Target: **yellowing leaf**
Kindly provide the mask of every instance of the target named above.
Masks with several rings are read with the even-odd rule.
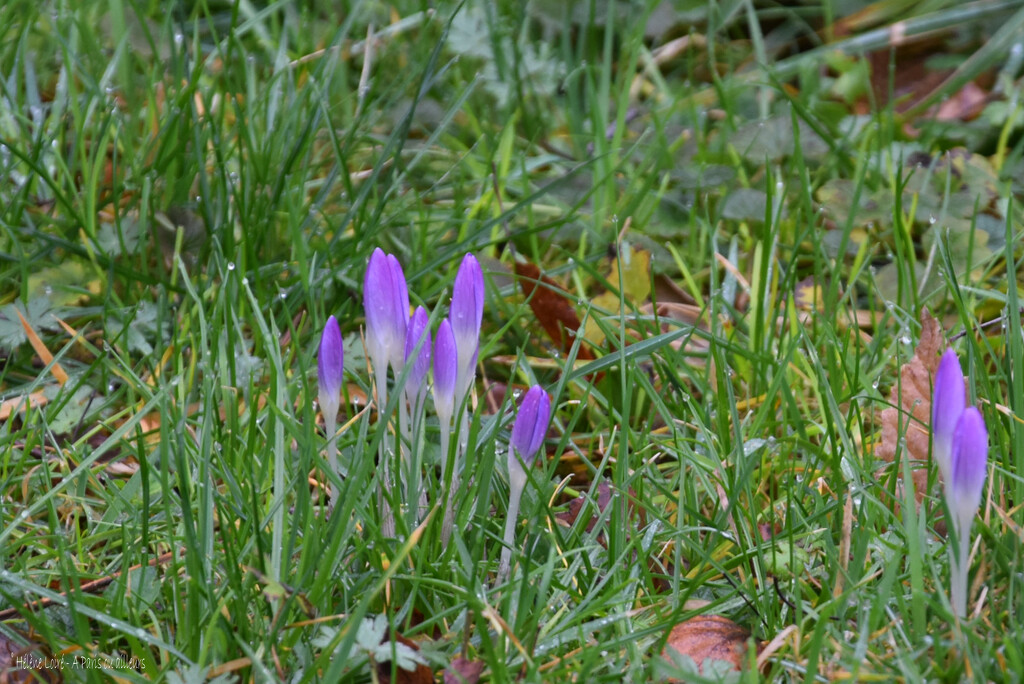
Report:
[[[28,276],[29,300],[42,296],[47,297],[54,307],[72,306],[80,303],[91,295],[99,294],[101,287],[100,280],[79,261],[67,261],[58,266],[46,268]]]
[[[606,277],[609,283],[617,285],[622,294],[627,312],[640,307],[649,298],[651,290],[650,268],[651,260],[651,253],[624,243],[618,257],[613,259]],[[593,307],[587,320],[585,331],[586,339],[596,344],[602,343],[605,337],[595,317],[617,317],[620,310],[620,296],[612,291],[607,291],[598,295],[592,299]]]

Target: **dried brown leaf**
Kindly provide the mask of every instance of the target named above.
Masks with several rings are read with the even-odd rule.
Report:
[[[902,450],[903,458],[909,458],[916,467],[913,472],[916,500],[920,503],[924,495],[927,484],[928,470],[924,467],[929,457],[929,436],[932,378],[937,368],[941,353],[946,345],[943,331],[939,323],[925,308],[921,314],[922,333],[913,358],[900,368],[900,381],[892,387],[889,398],[890,406],[881,411],[879,418],[882,427],[880,440],[875,449],[875,456],[892,464],[900,447],[900,438],[904,439]]]
[[[742,671],[747,642],[750,636],[750,632],[727,618],[716,615],[707,615],[692,618],[674,626],[661,656],[672,663],[676,660],[674,652],[687,656],[703,671],[703,665],[706,660],[721,661],[732,664],[735,670]]]
[[[580,328],[581,323],[575,307],[564,289],[549,277],[542,275],[538,267],[530,262],[516,261],[515,271],[524,294],[527,299],[534,314],[549,337],[564,353],[568,353],[573,345],[575,335]],[[583,360],[590,360],[595,358],[589,348],[582,346],[578,349],[577,358]]]
[[[449,667],[444,673],[444,684],[477,684],[485,667],[485,663],[481,661],[472,661],[460,656],[453,661]]]
[[[601,480],[597,486],[597,493],[596,510],[591,508],[592,514],[586,524],[586,531],[591,532],[612,500],[613,489],[611,484],[606,480]],[[563,522],[568,526],[572,526],[580,515],[588,501],[588,494],[583,492],[569,503],[568,510],[555,515],[556,519]],[[643,527],[646,523],[646,515],[643,508],[637,509],[633,502],[636,498],[635,492],[630,488],[629,493],[628,513],[631,518],[635,518],[638,527]],[[603,532],[598,536],[598,541],[604,544],[604,536]]]
[[[54,683],[64,681],[59,666],[59,661],[45,651],[43,645],[30,641],[26,647],[4,634],[0,633],[0,684],[28,684],[36,682],[45,682]]]

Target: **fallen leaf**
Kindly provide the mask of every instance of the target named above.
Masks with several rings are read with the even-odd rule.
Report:
[[[902,457],[911,459],[916,499],[919,504],[926,493],[928,471],[926,467],[929,457],[931,400],[932,378],[937,368],[941,353],[947,345],[940,324],[926,309],[922,309],[921,318],[922,329],[919,342],[914,356],[900,368],[900,380],[891,390],[889,397],[890,405],[879,413],[881,428],[880,440],[875,448],[875,457],[890,463],[894,462],[902,441]]]
[[[449,667],[444,672],[444,684],[477,684],[485,667],[485,663],[481,661],[472,661],[460,656],[453,661]]]
[[[972,80],[962,88],[940,104],[935,115],[936,119],[942,121],[971,121],[981,114],[989,99],[988,94]]]
[[[396,676],[393,681],[391,676],[393,668],[390,661],[376,663],[377,672],[380,682],[388,684],[433,684],[434,679],[433,673],[429,666],[417,662],[415,670],[406,670],[395,667]],[[415,642],[397,633],[394,640],[417,652],[420,650]]]
[[[45,682],[54,683],[63,681],[59,665],[60,661],[45,652],[41,644],[30,642],[27,646],[23,646],[5,634],[0,633],[0,681],[4,684],[29,684],[37,682]]]
[[[662,652],[661,657],[685,670],[696,667],[696,673],[709,675],[711,670],[719,674],[725,672],[742,670],[750,632],[727,618],[716,615],[707,615],[692,618],[674,626]],[[687,658],[694,664],[687,668]],[[679,679],[669,679],[673,682],[686,681]]]
[[[597,484],[596,499],[596,506],[589,509],[592,513],[586,524],[585,530],[591,533],[613,498],[613,487],[607,480],[602,480]],[[566,511],[556,514],[555,518],[570,527],[574,525],[588,503],[593,501],[588,492],[582,492],[571,501]],[[628,512],[630,518],[635,518],[638,530],[646,524],[646,512],[642,507],[638,509],[633,502],[637,499],[634,491],[629,489]],[[598,536],[598,540],[603,546],[605,543],[605,537],[602,531]]]
[[[597,345],[604,344],[605,335],[596,319],[600,316],[608,316],[607,325],[615,325],[619,318],[620,306],[628,312],[638,307],[648,299],[651,290],[650,277],[651,253],[625,244],[621,252],[621,256],[611,260],[606,276],[609,283],[620,288],[621,294],[611,291],[602,292],[592,299],[592,309],[586,324],[585,336],[591,342]]]
[[[527,261],[516,261],[515,271],[524,294],[534,314],[549,337],[564,353],[568,353],[573,346],[574,338],[581,326],[579,317],[568,293],[552,279],[541,274],[537,266]],[[577,359],[588,360],[594,359],[593,353],[586,346],[580,346],[577,355]]]
[[[42,391],[37,391],[26,395],[19,395],[0,402],[0,420],[6,420],[15,412],[19,413],[24,412],[26,408],[34,408],[46,405],[49,400]]]

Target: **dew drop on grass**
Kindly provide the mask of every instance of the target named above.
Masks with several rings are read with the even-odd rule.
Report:
[[[247,286],[248,284],[248,279],[247,277],[243,277],[241,282],[242,284]]]
[[[935,225],[933,224],[935,224],[937,220],[935,216],[931,216],[930,214],[929,219],[929,224]]]
[[[227,270],[229,271],[233,271],[235,270],[235,266],[234,262],[229,262],[227,265]]]
[[[179,46],[183,44],[184,40],[184,35],[179,32],[175,32],[173,39],[175,44],[175,45]]]

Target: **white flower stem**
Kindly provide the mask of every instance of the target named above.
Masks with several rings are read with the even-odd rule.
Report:
[[[383,431],[379,445],[379,466],[380,477],[378,483],[378,501],[381,518],[381,529],[384,537],[394,537],[395,529],[394,519],[387,494],[391,491],[392,487],[389,464],[389,456],[387,426],[388,421],[384,411],[387,405],[387,364],[384,363],[374,369],[377,388],[377,399],[378,429]]]
[[[327,440],[326,446],[327,460],[331,471],[336,475],[340,475],[338,460],[337,437],[337,421],[336,412],[333,413],[328,409],[322,409]],[[336,502],[337,494],[334,490],[334,486],[330,482],[330,477],[328,477],[328,490],[332,508]]]
[[[510,479],[509,504],[503,538],[503,546],[496,584],[500,584],[507,580],[510,574],[512,546],[516,543],[514,539],[521,499],[526,481],[526,474],[520,464],[510,464],[509,481]]]
[[[951,563],[950,573],[951,577],[951,602],[957,616],[962,618],[966,616],[966,612],[968,584],[968,567],[970,543],[970,528],[973,516],[956,519],[957,550],[950,549]]]
[[[446,498],[445,511],[443,519],[441,536],[442,546],[447,546],[451,537],[454,521],[454,495],[458,482],[457,468],[454,459],[449,469],[449,454],[451,439],[451,416],[439,416],[440,422],[440,455],[442,471],[442,496]]]

